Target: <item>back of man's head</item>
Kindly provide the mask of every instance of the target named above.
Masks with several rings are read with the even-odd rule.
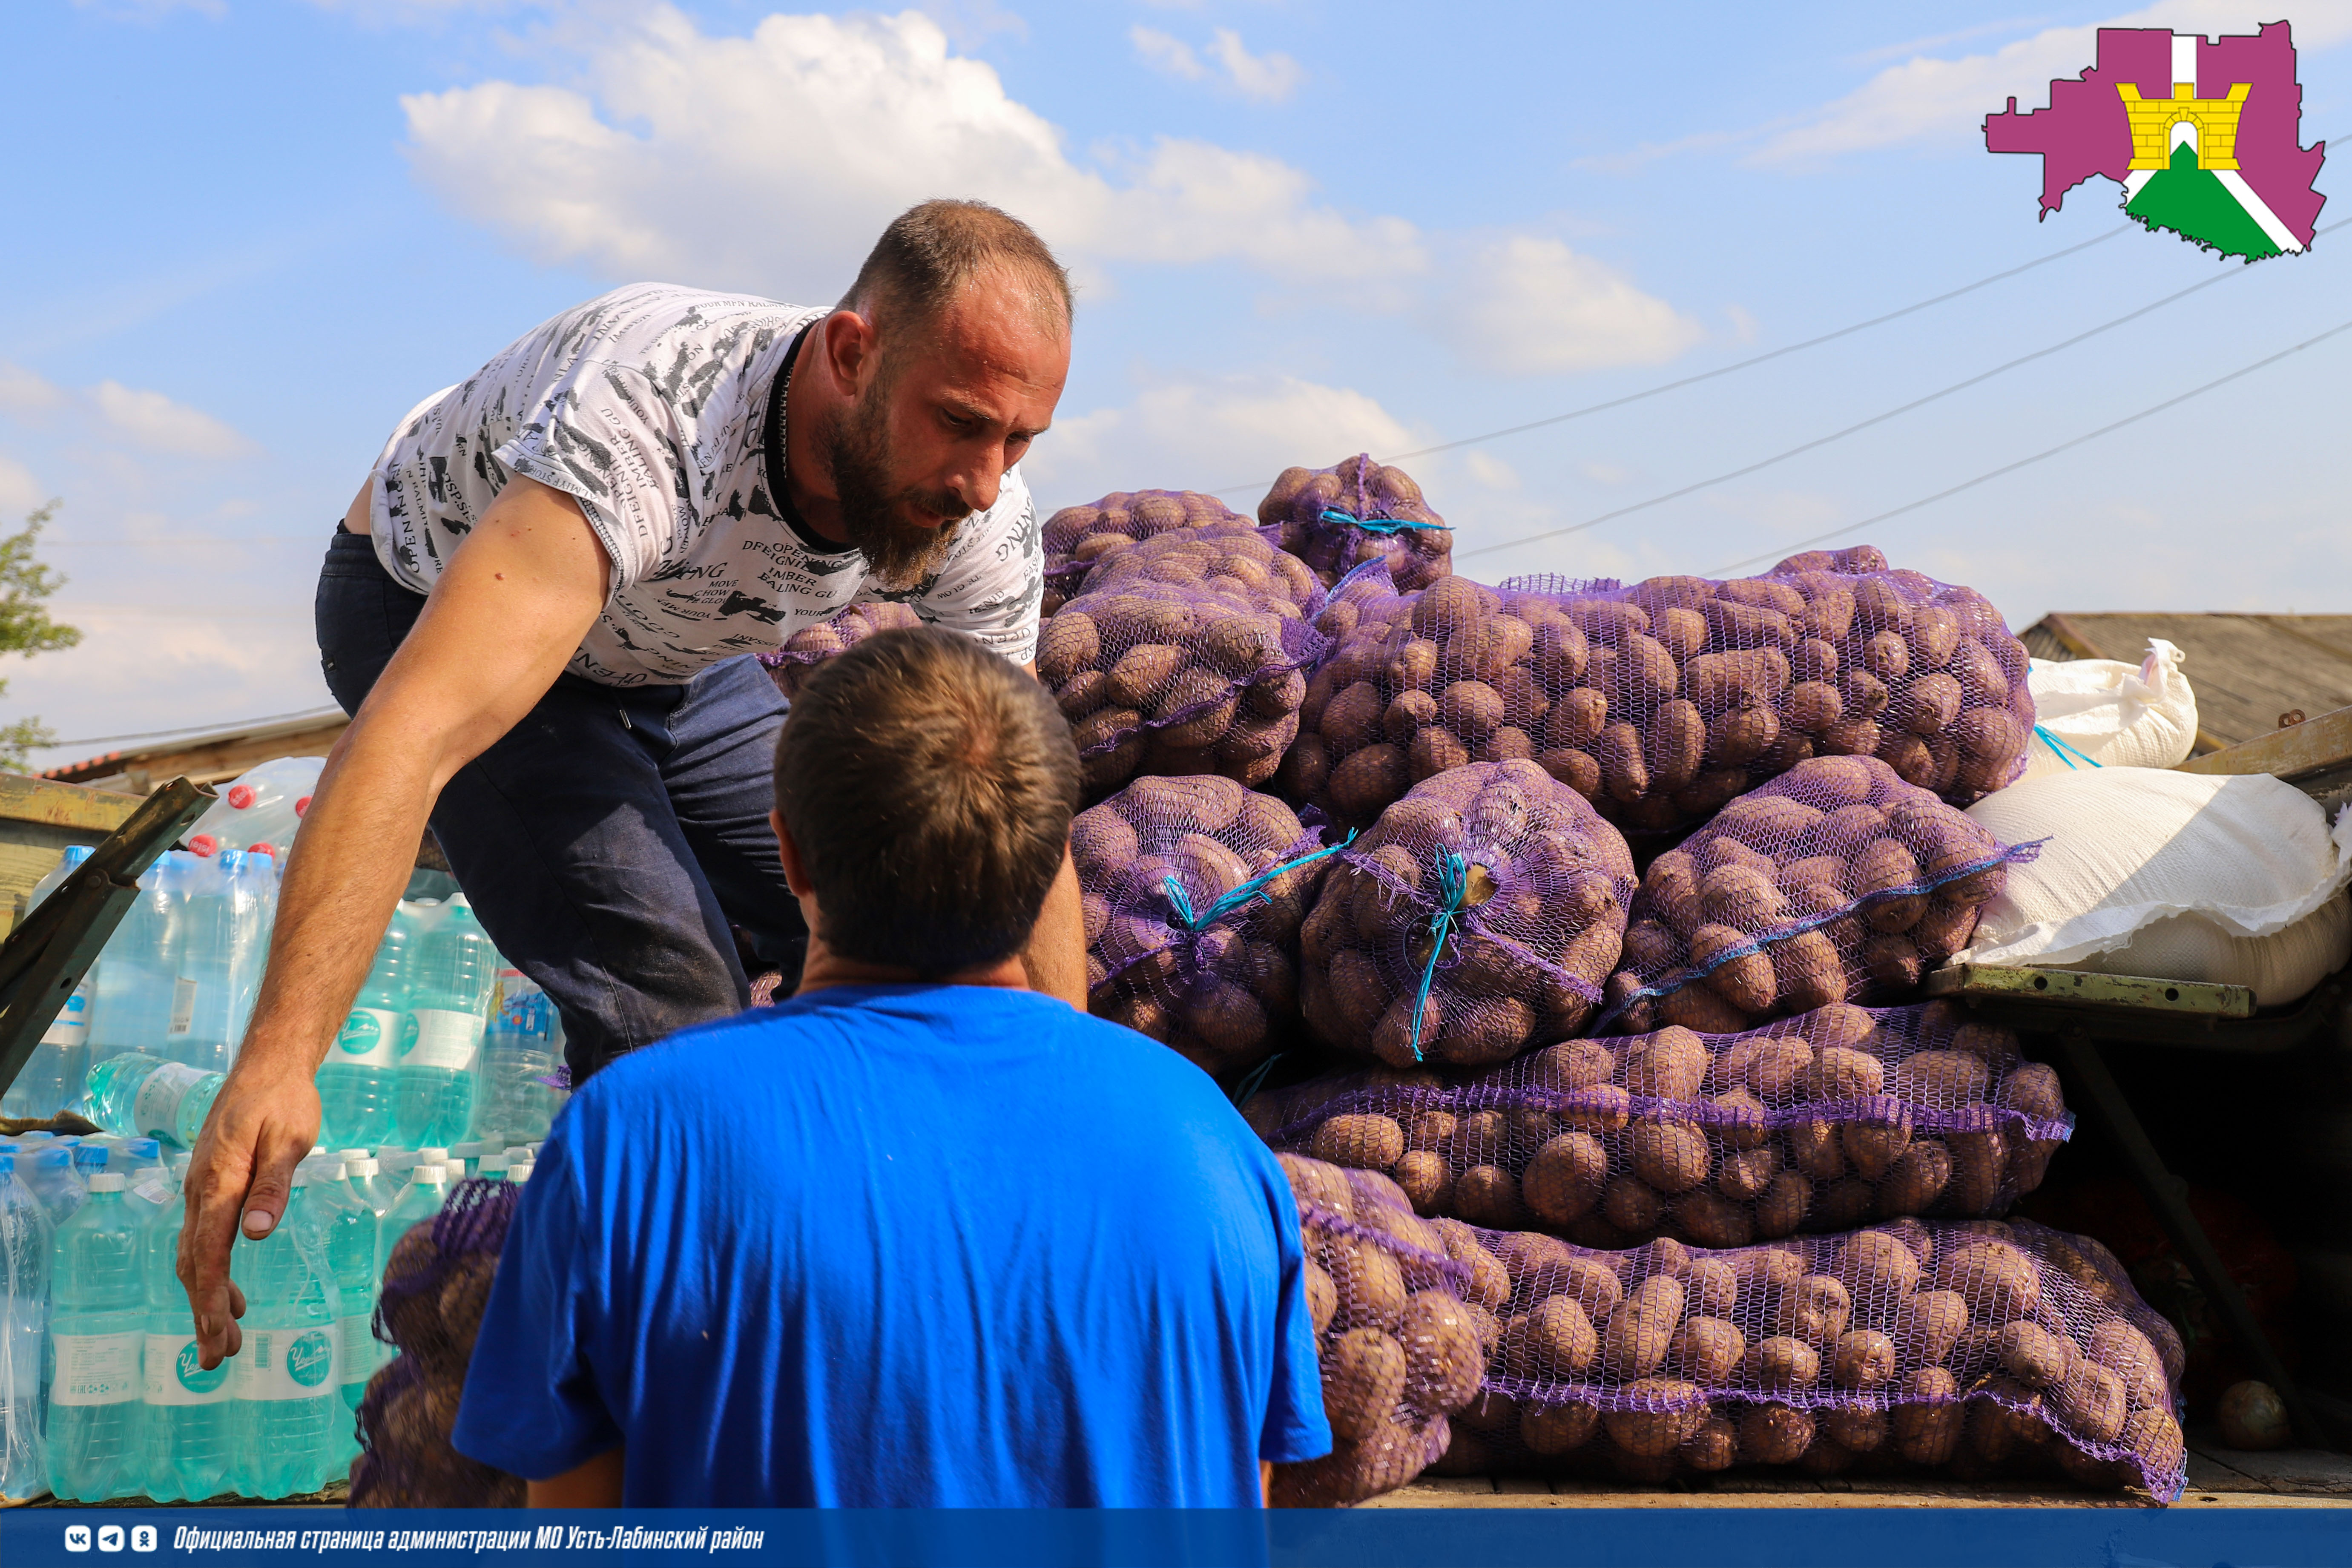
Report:
[[[962,635],[928,627],[879,633],[815,668],[793,704],[777,742],[775,805],[801,856],[818,906],[817,935],[835,954],[863,963],[908,969],[928,980],[999,963],[1023,949],[1060,867],[1080,792],[1079,763],[1066,721],[1042,685]]]
[[[874,321],[887,342],[938,318],[971,283],[992,273],[1025,293],[1030,309],[1045,329],[1058,335],[1067,331],[1075,307],[1068,277],[1042,239],[1024,223],[993,206],[974,201],[939,199],[919,204],[891,221],[870,252],[840,308],[854,310]]]

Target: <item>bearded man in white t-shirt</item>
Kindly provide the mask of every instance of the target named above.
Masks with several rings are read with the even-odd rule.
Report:
[[[227,1259],[234,1235],[266,1236],[284,1215],[292,1172],[320,1131],[315,1077],[370,966],[427,820],[485,931],[561,1009],[575,1081],[623,1052],[746,1006],[750,988],[737,940],[792,978],[806,939],[768,820],[782,699],[753,655],[860,602],[892,599],[1025,667],[1034,661],[1043,577],[1037,515],[1015,464],[1050,421],[1067,374],[1072,303],[1066,274],[1024,224],[982,204],[935,201],[892,222],[841,304],[829,311],[650,283],[623,288],[553,318],[402,418],[335,533],[318,590],[318,628],[327,684],[353,719],[322,773],[283,883],[268,967],[243,1048],[194,1153],[180,1266],[208,1367],[239,1345]],[[1033,985],[1084,1008],[1084,943],[1076,880],[1066,861],[1024,958]]]

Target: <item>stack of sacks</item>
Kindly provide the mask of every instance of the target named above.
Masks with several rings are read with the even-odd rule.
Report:
[[[1325,469],[1293,468],[1284,470],[1257,509],[1260,523],[1278,529],[1281,547],[1306,561],[1328,586],[1369,562],[1381,561],[1398,587],[1416,590],[1452,574],[1452,532],[1442,518],[1428,507],[1418,484],[1400,468],[1380,465],[1366,455],[1358,455]]]
[[[1101,561],[1141,541],[1202,526],[1247,526],[1247,520],[1211,495],[1185,490],[1149,489],[1108,494],[1091,503],[1064,508],[1053,514],[1043,526],[1041,540],[1045,557],[1044,571],[1045,593],[1040,614],[1050,616],[1076,592],[1087,573]]]

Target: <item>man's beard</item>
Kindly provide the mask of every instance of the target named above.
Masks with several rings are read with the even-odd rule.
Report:
[[[960,522],[971,510],[950,491],[911,487],[891,489],[892,451],[887,426],[887,386],[877,384],[854,411],[835,423],[824,440],[845,531],[885,587],[909,589],[936,573],[954,542]],[[929,527],[908,515],[917,510],[949,521]]]

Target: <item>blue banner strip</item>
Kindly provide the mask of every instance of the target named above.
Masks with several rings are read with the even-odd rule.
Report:
[[[887,1564],[891,1568],[1183,1568],[1258,1564],[1283,1568],[2352,1568],[2352,1510],[2330,1500],[2264,1499],[2265,1507],[2158,1509],[2086,1498],[2081,1506],[1920,1509],[1916,1497],[1889,1495],[1886,1506],[1830,1509],[1675,1506],[1664,1493],[1657,1508],[1405,1509],[1340,1511],[1141,1510],[353,1510],[297,1508],[12,1509],[0,1513],[0,1562],[11,1568],[87,1568],[95,1564],[405,1563],[593,1568],[605,1564]]]

